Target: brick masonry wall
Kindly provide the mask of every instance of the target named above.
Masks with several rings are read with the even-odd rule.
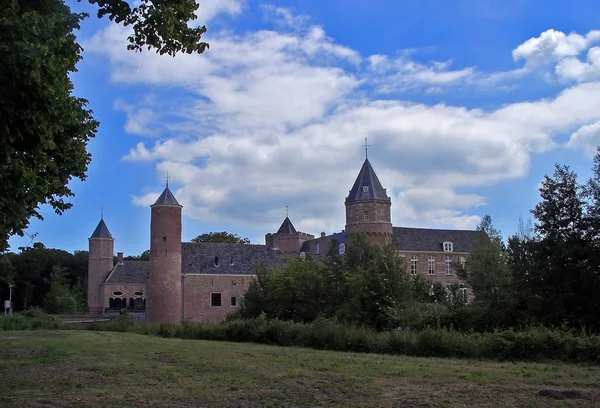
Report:
[[[308,240],[314,239],[314,235],[312,235],[300,232],[293,234],[273,234],[265,240],[267,245],[271,247],[275,247],[280,249],[284,253],[298,253],[304,242]]]
[[[213,322],[225,319],[227,315],[235,311],[236,307],[231,307],[231,297],[236,297],[238,307],[251,282],[255,279],[255,275],[230,275],[188,274],[184,279],[183,288],[184,300],[184,320],[200,322]],[[216,307],[211,306],[211,293],[221,293],[221,307]]]
[[[147,294],[148,298],[147,304],[147,318],[149,323],[179,323],[181,319],[181,274],[182,260],[181,253],[182,249],[181,240],[181,206],[158,205],[151,208],[151,232],[150,255],[150,274],[148,282]]]
[[[109,308],[109,301],[111,297],[118,297],[113,295],[113,293],[118,291],[122,292],[121,298],[125,298],[127,299],[139,297],[135,295],[135,292],[142,292],[143,296],[140,297],[144,299],[146,298],[146,284],[103,284],[104,307]]]
[[[113,267],[113,263],[114,239],[95,238],[89,240],[88,274],[87,293],[87,305],[89,313],[100,314],[104,306],[104,301],[101,286],[105,281]]]
[[[345,229],[346,233],[361,232],[367,233],[373,243],[379,245],[390,241],[393,235],[393,230],[391,221],[390,202],[386,201],[358,201],[346,205],[346,224]],[[366,211],[368,215],[368,220],[363,219]]]
[[[417,274],[420,275],[433,282],[438,282],[443,284],[460,283],[465,282],[457,276],[453,266],[452,266],[452,275],[446,275],[446,269],[445,260],[446,256],[451,256],[452,262],[455,263],[460,263],[460,259],[464,257],[465,261],[469,253],[458,253],[454,252],[450,253],[446,252],[422,252],[398,251],[404,256],[406,272],[411,275],[411,260],[413,256],[417,256]],[[434,267],[435,275],[429,275],[429,258],[432,255],[435,259]]]

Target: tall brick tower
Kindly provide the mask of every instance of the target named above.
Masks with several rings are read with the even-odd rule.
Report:
[[[102,217],[93,233],[89,239],[88,273],[87,292],[87,312],[91,314],[103,314],[104,308],[104,297],[102,285],[113,268],[114,240],[109,231]]]
[[[392,239],[393,233],[391,218],[391,199],[387,195],[386,189],[383,188],[367,157],[367,155],[356,180],[345,201],[346,213],[346,225],[345,229],[346,233],[359,232],[365,233],[370,237],[372,244],[381,245],[388,242]]]
[[[181,241],[182,225],[182,207],[177,201],[168,186],[168,181],[166,187],[155,203],[151,206],[150,271],[146,287],[147,297],[147,322],[152,323],[180,323],[182,318],[181,311],[182,294],[181,277],[182,259],[181,255],[182,245]]]

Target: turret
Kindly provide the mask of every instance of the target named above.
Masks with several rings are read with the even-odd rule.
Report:
[[[280,249],[279,250],[284,253],[298,253],[300,250],[304,242],[310,240],[314,239],[314,235],[297,231],[287,215],[277,232],[273,234],[269,233],[265,235],[265,242],[268,247]]]
[[[178,203],[167,184],[165,189],[151,208],[150,257],[150,270],[147,285],[147,319],[149,323],[180,323],[182,318],[181,311],[182,297],[181,274],[181,254],[182,246],[181,242],[182,226],[182,206]]]
[[[391,200],[386,191],[382,186],[368,159],[366,158],[356,180],[345,201],[346,213],[346,224],[345,229],[346,233],[360,232],[365,233],[369,236],[372,243],[379,245],[389,242],[392,238],[393,232],[391,220]]]
[[[105,305],[104,303],[103,284],[113,268],[113,262],[114,240],[109,231],[102,217],[89,240],[88,270],[87,289],[87,311],[91,314],[103,314]]]

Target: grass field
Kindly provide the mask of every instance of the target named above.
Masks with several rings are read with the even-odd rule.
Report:
[[[157,406],[209,407],[293,407],[342,405],[348,407],[585,407],[600,406],[600,367],[560,364],[502,363],[447,359],[431,359],[320,351],[248,344],[171,339],[125,333],[81,331],[21,331],[17,332],[0,332],[0,407]]]

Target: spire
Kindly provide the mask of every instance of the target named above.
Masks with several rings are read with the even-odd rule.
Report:
[[[167,185],[164,190],[158,198],[154,204],[155,205],[169,205],[180,206],[180,205],[171,191]]]
[[[387,195],[386,190],[382,186],[368,159],[366,158],[354,184],[346,199],[346,203],[355,201],[374,200],[382,200],[389,201],[390,199]]]
[[[101,219],[93,233],[90,239],[111,239],[113,238],[110,233],[102,217]]]
[[[277,232],[277,234],[293,234],[297,232],[291,221],[287,215]]]

